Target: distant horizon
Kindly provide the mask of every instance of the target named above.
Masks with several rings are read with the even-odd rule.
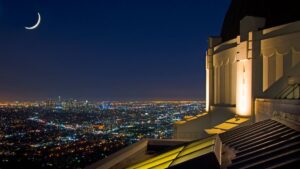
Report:
[[[86,101],[86,100],[90,102],[145,102],[143,101],[148,102],[146,101],[153,102],[160,102],[158,101],[165,102],[173,102],[192,101],[201,101],[199,102],[205,101],[205,98],[201,99],[125,99],[127,100],[122,99],[116,100],[118,99],[112,100],[99,99],[97,100],[87,99],[69,98],[62,98],[61,101],[75,100],[78,101]],[[59,100],[56,98],[47,98],[45,99],[38,99],[16,100],[0,100],[0,103],[20,102],[37,102],[42,101],[55,100]]]
[[[205,100],[205,96],[204,98],[192,97],[168,97],[170,98],[164,97],[145,97],[147,98],[139,97],[130,97],[126,98],[122,97],[114,97],[108,98],[110,97],[105,98],[97,97],[90,98],[86,97],[65,97],[60,95],[62,101],[63,100],[71,100],[69,99],[80,100],[99,101],[152,101],[156,100],[163,101],[170,101],[193,100]],[[48,96],[50,97],[32,98],[27,98],[23,97],[19,98],[14,98],[2,99],[0,96],[0,102],[10,101],[11,102],[16,101],[20,101],[24,102],[29,101],[33,101],[52,100],[57,100],[59,96]]]

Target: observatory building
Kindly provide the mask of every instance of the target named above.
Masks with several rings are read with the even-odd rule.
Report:
[[[300,53],[300,15],[298,8],[297,1],[291,0],[279,1],[257,0],[233,0],[225,17],[220,36],[208,37],[208,46],[206,54],[206,111],[196,116],[177,121],[174,125],[174,138],[170,140],[143,140],[124,149],[88,167],[91,168],[130,168],[134,169],[143,168],[240,168],[300,168]]]
[[[174,138],[179,139],[194,139],[205,136],[208,133],[214,133],[219,134],[237,126],[226,123],[222,123],[230,118],[239,117],[243,120],[243,124],[236,122],[240,125],[252,123],[271,118],[275,116],[284,120],[290,117],[289,122],[299,126],[299,123],[294,119],[298,117],[300,110],[299,102],[300,66],[300,15],[297,11],[295,1],[289,0],[284,2],[278,1],[270,3],[266,0],[232,0],[231,4],[224,20],[220,36],[209,37],[208,42],[208,48],[206,54],[206,110],[208,114],[190,122],[187,120],[177,122],[175,129]]]

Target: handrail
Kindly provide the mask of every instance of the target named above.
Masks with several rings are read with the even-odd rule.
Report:
[[[285,99],[298,88],[296,87],[299,87],[299,84],[295,84],[295,85],[289,87],[290,90],[289,90],[280,97],[281,99]]]
[[[275,99],[280,99],[283,94],[287,92],[286,91],[290,89],[291,85],[288,85],[278,93],[275,97]]]

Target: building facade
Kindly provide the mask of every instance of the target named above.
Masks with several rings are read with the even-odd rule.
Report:
[[[222,123],[234,117],[238,117],[248,118],[247,123],[253,123],[262,120],[269,119],[274,117],[282,119],[289,117],[289,119],[298,119],[300,107],[299,95],[300,73],[300,14],[294,1],[288,0],[284,2],[278,1],[270,3],[268,0],[232,0],[228,11],[225,17],[220,35],[208,38],[208,47],[206,53],[206,108],[207,114],[193,120],[185,120],[175,123],[174,128],[174,139],[184,139],[191,140],[206,137],[208,133],[212,134],[227,131],[228,127],[223,128]],[[295,126],[299,125],[298,121],[294,120]]]
[[[284,99],[299,99],[299,87],[296,86],[300,83],[300,25],[299,21],[264,29],[265,19],[260,17],[247,16],[240,21],[240,35],[233,39],[223,42],[221,37],[213,37],[209,38],[209,47],[207,51],[206,62],[206,76],[207,93],[206,97],[207,111],[212,111],[216,108],[221,107],[234,107],[236,115],[250,117],[255,115],[255,99],[259,98],[272,99],[277,99],[282,95],[287,95]],[[284,90],[288,90],[291,86],[295,86],[290,92],[284,93]]]

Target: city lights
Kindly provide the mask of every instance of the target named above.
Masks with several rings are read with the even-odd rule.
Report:
[[[0,142],[0,166],[6,166],[14,168],[19,168],[19,166],[27,166],[21,162],[24,161],[41,166],[54,167],[65,167],[69,168],[78,167],[83,167],[106,157],[112,153],[117,151],[144,138],[163,139],[168,139],[172,138],[173,130],[173,123],[185,117],[190,121],[199,114],[199,112],[204,111],[205,103],[196,101],[171,101],[107,102],[109,101],[101,102],[82,101],[71,99],[64,100],[59,97],[58,98],[45,101],[33,102],[11,102],[1,103],[0,108]]]

